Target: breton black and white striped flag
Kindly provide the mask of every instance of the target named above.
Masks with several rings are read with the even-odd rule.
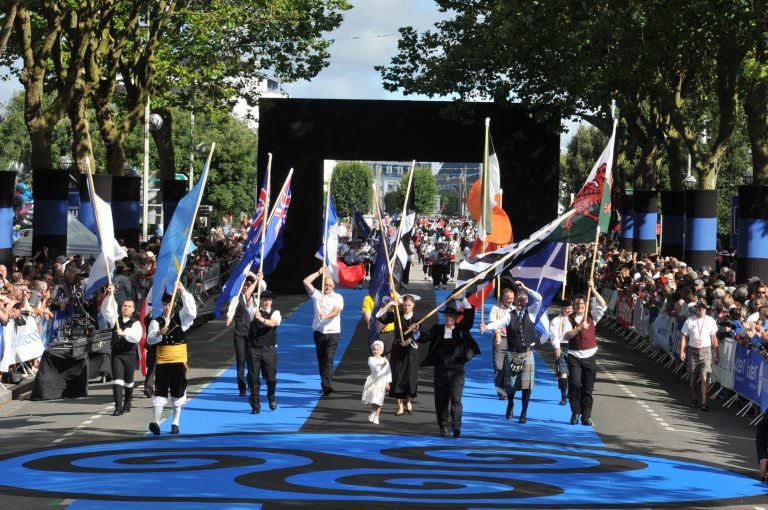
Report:
[[[410,248],[412,232],[414,227],[416,214],[415,209],[415,202],[413,180],[412,175],[409,181],[409,188],[404,196],[408,196],[405,207],[405,214],[400,218],[399,227],[399,236],[400,240],[392,253],[391,268],[393,278],[396,290],[400,288],[402,282],[403,274],[408,263],[411,252]]]

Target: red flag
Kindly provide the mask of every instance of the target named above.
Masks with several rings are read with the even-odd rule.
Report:
[[[363,263],[348,266],[340,259],[338,259],[338,265],[339,269],[338,274],[338,282],[342,287],[353,288],[361,282],[365,276],[365,269]]]

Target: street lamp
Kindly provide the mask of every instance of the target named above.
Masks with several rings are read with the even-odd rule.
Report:
[[[68,170],[72,168],[73,163],[73,159],[68,155],[63,155],[59,158],[58,162],[59,164],[59,168],[63,170]]]
[[[682,182],[683,186],[686,190],[690,190],[695,189],[695,188],[697,184],[697,179],[689,172]]]
[[[744,183],[744,184],[749,185],[753,184],[754,180],[754,174],[753,167],[750,166],[745,172],[744,177],[743,175]]]
[[[150,147],[149,143],[150,133],[160,130],[163,125],[163,118],[159,114],[151,113],[150,106],[150,96],[147,94],[144,116],[144,160],[142,180],[143,187],[142,208],[142,235],[145,242],[148,241],[148,207],[149,185],[149,167]]]

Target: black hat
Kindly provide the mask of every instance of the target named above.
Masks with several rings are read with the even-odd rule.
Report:
[[[462,316],[464,312],[463,311],[458,309],[455,304],[454,302],[450,302],[439,312],[447,315],[458,316]]]
[[[163,293],[162,299],[162,303],[171,303],[172,295],[166,291],[166,292]]]
[[[273,299],[274,297],[274,293],[268,290],[264,290],[266,291],[261,292],[260,297],[262,299]]]

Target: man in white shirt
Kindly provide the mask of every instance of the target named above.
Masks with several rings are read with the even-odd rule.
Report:
[[[696,316],[686,320],[681,331],[680,360],[686,362],[686,366],[689,373],[689,380],[693,407],[700,406],[701,411],[707,411],[707,390],[712,369],[712,356],[716,365],[719,361],[717,333],[718,329],[716,322],[712,317],[707,315],[707,304],[701,301],[696,304]],[[697,393],[696,383],[700,376],[699,388]],[[686,346],[688,346],[688,351],[686,354]]]
[[[493,362],[493,375],[495,387],[499,400],[507,400],[507,396],[504,379],[504,361],[507,351],[506,327],[502,327],[494,331],[492,364]],[[489,315],[489,322],[493,322],[506,317],[507,313],[514,307],[514,291],[508,287],[502,290],[501,297],[498,303],[491,308]]]
[[[322,276],[323,271],[319,270],[308,275],[303,281],[306,292],[314,302],[313,334],[321,379],[322,394],[327,397],[334,391],[332,383],[334,354],[338,346],[341,326],[340,315],[344,305],[344,301],[342,296],[334,291],[335,284],[330,275],[326,276],[322,293],[314,287],[313,281]]]
[[[561,307],[561,313],[550,321],[549,330],[549,337],[554,349],[555,362],[559,388],[561,392],[561,398],[560,405],[567,405],[568,376],[568,341],[564,337],[564,332],[570,330],[571,326],[568,318],[573,312],[573,308],[572,301],[568,298]]]

